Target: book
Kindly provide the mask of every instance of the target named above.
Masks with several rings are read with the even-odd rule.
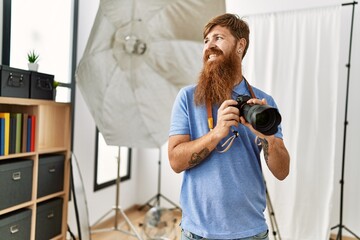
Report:
[[[21,153],[21,149],[22,127],[22,114],[20,113],[16,113],[16,138],[15,153]]]
[[[0,118],[4,118],[5,119],[4,132],[4,155],[8,155],[9,153],[9,145],[10,127],[10,113],[4,112],[0,112]]]
[[[10,114],[10,126],[9,143],[9,154],[13,154],[15,153],[15,149],[16,133],[16,119],[13,114]]]
[[[12,140],[14,143],[14,153],[20,153],[21,151],[21,145],[22,127],[22,113],[13,113],[9,114],[15,119],[14,134],[14,139]]]
[[[22,134],[21,141],[22,139],[21,146],[21,152],[27,152],[27,139],[28,123],[28,115],[27,113],[23,113],[22,120]]]
[[[0,118],[0,156],[3,156],[4,154],[4,143],[5,137],[4,139],[5,131],[5,118]]]
[[[28,116],[27,121],[27,127],[28,125],[27,134],[26,148],[26,152],[30,152],[31,150],[31,126],[32,126],[31,122],[31,118],[32,117]]]
[[[31,152],[35,151],[35,136],[36,120],[36,116],[34,115],[32,115],[30,116],[31,120],[31,135],[30,146],[30,150]]]

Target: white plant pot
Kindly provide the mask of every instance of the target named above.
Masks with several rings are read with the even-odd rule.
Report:
[[[36,63],[28,63],[28,69],[31,71],[38,71],[38,69],[39,65]]]

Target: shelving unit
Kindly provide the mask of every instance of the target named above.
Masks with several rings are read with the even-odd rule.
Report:
[[[31,152],[12,154],[5,156],[0,156],[0,162],[6,160],[25,159],[29,159],[33,160],[32,196],[30,201],[23,203],[4,209],[0,210],[0,216],[21,209],[27,208],[32,210],[31,221],[31,240],[35,240],[36,216],[37,204],[51,199],[58,198],[63,198],[62,215],[62,219],[61,234],[52,239],[66,239],[67,223],[68,201],[69,197],[70,181],[71,133],[71,103],[59,103],[48,100],[42,100],[18,98],[14,98],[0,97],[0,112],[5,112],[28,113],[36,116],[35,139],[35,151]],[[39,162],[39,158],[47,154],[61,154],[65,156],[64,165],[64,175],[63,190],[43,197],[38,198],[37,194]]]

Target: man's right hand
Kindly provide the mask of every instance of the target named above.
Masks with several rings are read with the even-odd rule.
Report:
[[[221,105],[218,110],[217,117],[217,122],[213,131],[215,131],[216,135],[221,139],[227,136],[229,133],[231,126],[237,127],[240,121],[239,110],[236,106],[237,105],[237,101],[231,99],[229,100],[225,100]]]

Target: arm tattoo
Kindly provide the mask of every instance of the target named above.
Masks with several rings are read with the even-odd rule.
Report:
[[[265,138],[263,139],[259,138],[260,141],[264,152],[264,157],[266,162],[268,162],[268,149],[269,147],[268,142]]]
[[[205,148],[198,153],[193,153],[189,162],[189,166],[192,167],[199,164],[201,162],[208,156],[210,152],[208,148]]]

